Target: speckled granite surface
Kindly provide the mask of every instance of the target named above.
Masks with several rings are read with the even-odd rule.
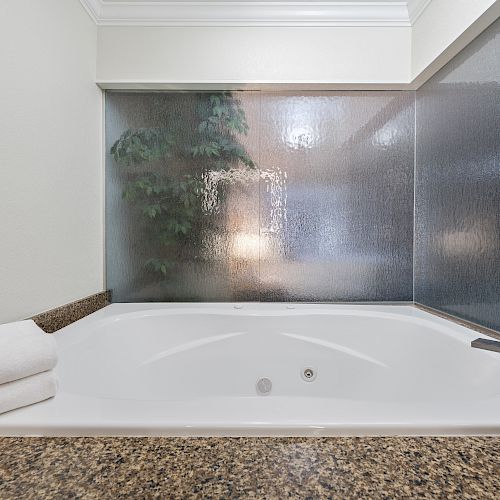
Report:
[[[3,500],[23,498],[333,498],[416,498],[500,498],[500,437],[426,438],[0,438],[0,496]]]
[[[52,333],[90,314],[104,307],[110,303],[111,296],[109,291],[104,291],[82,299],[42,313],[32,317],[36,324],[47,333]]]

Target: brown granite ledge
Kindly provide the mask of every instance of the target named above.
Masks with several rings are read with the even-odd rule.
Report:
[[[340,438],[0,438],[0,495],[1,499],[82,498],[315,498],[412,498],[483,499],[500,497],[500,437],[426,437]]]
[[[79,300],[42,313],[32,317],[36,324],[47,333],[52,333],[102,308],[110,303],[111,296],[109,291],[104,291],[84,298]]]

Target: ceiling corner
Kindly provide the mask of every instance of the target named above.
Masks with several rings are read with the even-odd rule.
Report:
[[[99,22],[102,7],[101,0],[79,0],[84,9],[91,18],[97,25]]]
[[[411,27],[415,23],[425,10],[428,7],[432,0],[408,0],[407,4],[408,8],[408,16]]]

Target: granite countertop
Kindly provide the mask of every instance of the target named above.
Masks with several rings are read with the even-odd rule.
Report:
[[[335,438],[0,438],[0,496],[2,500],[24,498],[277,498],[459,498],[498,498],[500,490],[500,437]]]

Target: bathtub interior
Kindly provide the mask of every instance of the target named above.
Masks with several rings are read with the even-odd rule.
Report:
[[[390,313],[390,306],[385,306],[383,311],[373,312],[339,306],[297,306],[291,311],[284,304],[268,309],[250,305],[238,310],[217,305],[206,307],[143,309],[143,310],[118,314],[89,322],[76,336],[75,327],[64,329],[56,336],[61,355],[58,369],[62,391],[89,397],[143,401],[178,401],[215,398],[296,397],[399,403],[475,401],[500,395],[500,362],[495,354],[470,348],[470,342],[478,335],[463,328],[458,333],[454,326],[413,316],[413,307],[397,306],[398,314]],[[262,377],[272,381],[272,390],[263,397],[255,385]],[[309,368],[314,372],[314,381],[305,380],[304,371]],[[119,304],[115,309],[128,310]]]

